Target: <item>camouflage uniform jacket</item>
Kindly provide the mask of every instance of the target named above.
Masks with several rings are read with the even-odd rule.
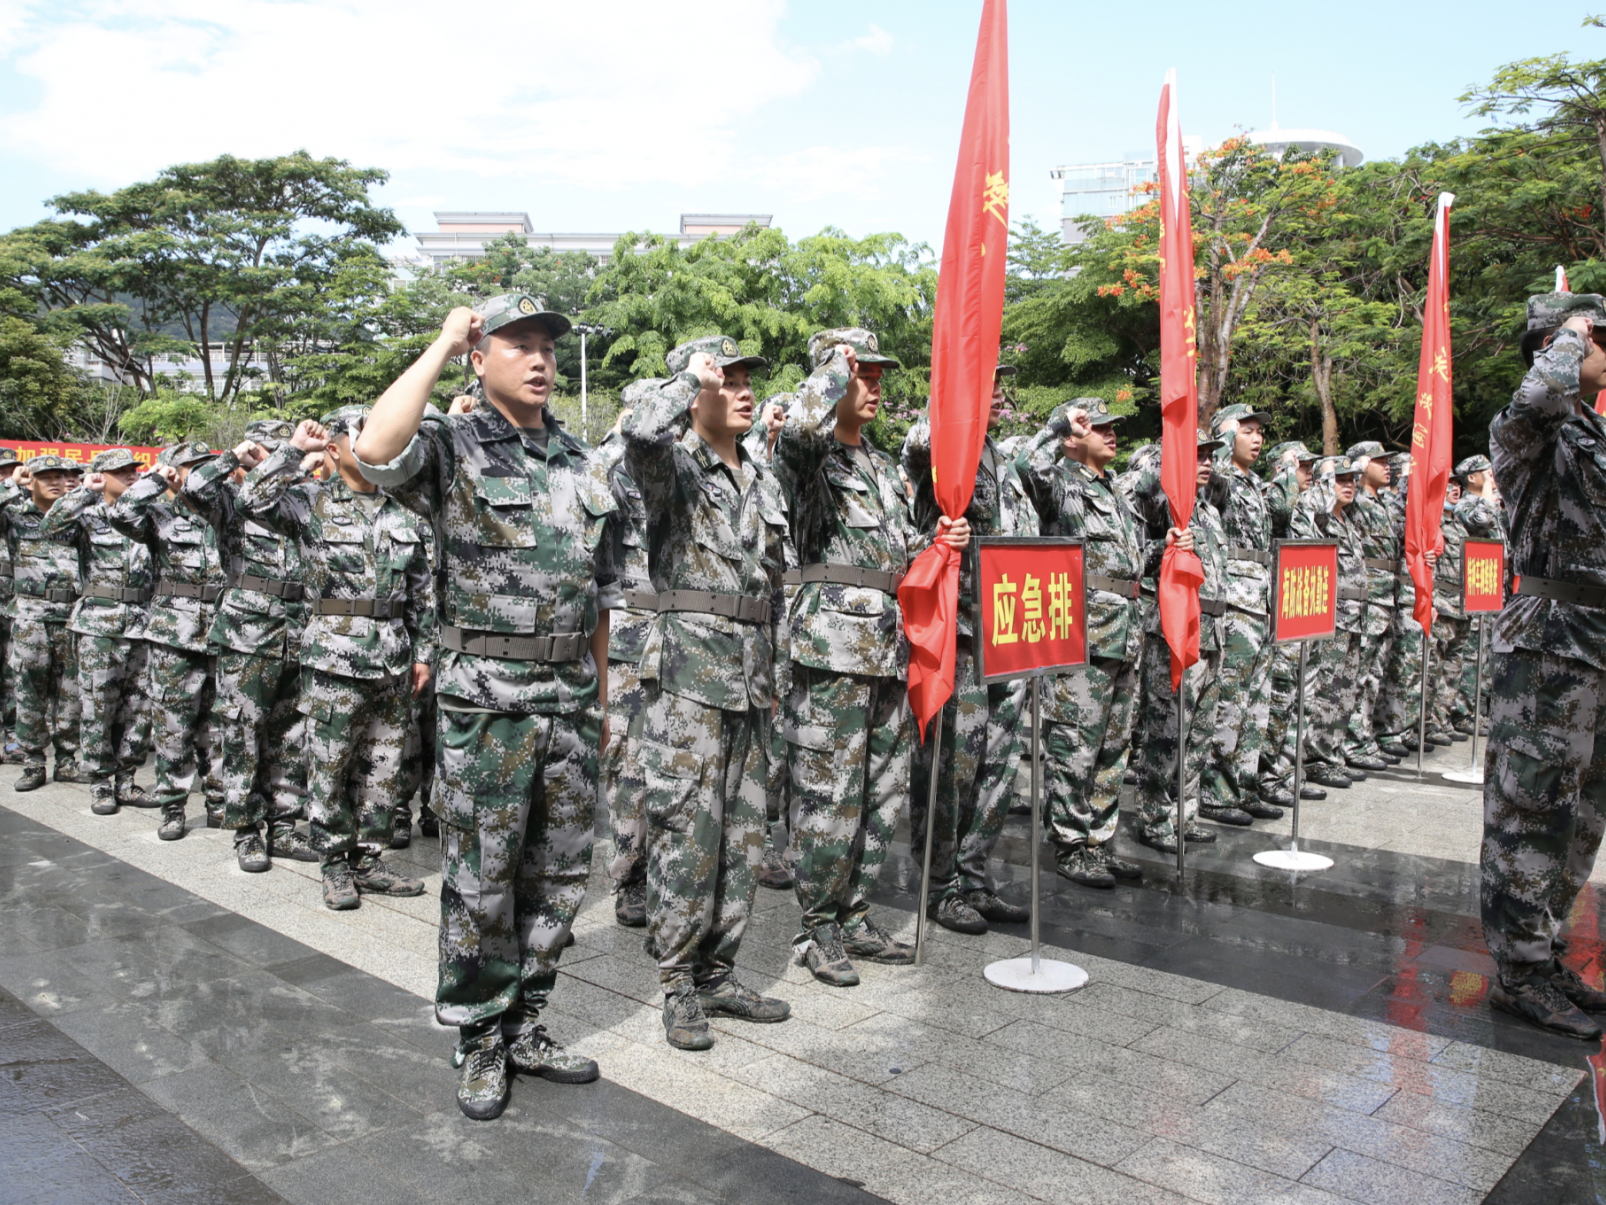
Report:
[[[1389,567],[1366,565],[1368,597],[1368,634],[1384,635],[1392,621],[1398,585],[1396,580],[1403,552],[1402,546],[1395,541],[1392,517],[1386,504],[1370,494],[1364,486],[1358,483],[1355,500],[1345,511],[1346,522],[1358,529],[1366,559],[1387,562]]]
[[[1156,595],[1158,575],[1165,548],[1165,538],[1172,525],[1169,505],[1160,480],[1157,463],[1122,475],[1121,491],[1143,523],[1147,537],[1143,580],[1145,633],[1158,638],[1161,631]],[[1204,568],[1205,578],[1198,594],[1202,602],[1225,602],[1230,586],[1227,533],[1219,511],[1206,497],[1206,490],[1199,490],[1188,528],[1194,533],[1194,550]],[[1200,652],[1207,653],[1220,648],[1217,616],[1200,613]]]
[[[594,457],[605,473],[617,510],[609,531],[613,562],[618,575],[618,590],[653,593],[649,551],[649,527],[645,502],[641,491],[630,478],[624,467],[624,447],[622,438],[611,432],[597,448]],[[610,619],[608,655],[610,661],[638,662],[656,616],[656,611],[631,608],[626,604],[614,610]]]
[[[1359,527],[1347,518],[1351,508],[1346,508],[1342,518],[1309,503],[1295,507],[1290,523],[1289,538],[1336,541],[1338,546],[1338,590],[1336,626],[1339,631],[1366,634],[1367,606],[1368,583],[1363,536]],[[1344,598],[1344,592],[1349,592],[1356,597]]]
[[[13,594],[14,568],[9,539],[0,539],[0,614],[11,615],[10,605]],[[9,506],[10,502],[23,492],[12,482],[8,480],[0,483],[0,512]]]
[[[68,533],[47,534],[44,529],[46,514],[37,508],[30,493],[13,485],[7,496],[0,498],[0,525],[14,569],[15,596],[6,602],[6,616],[16,618],[21,599],[29,599],[29,611],[53,622],[65,622],[69,619],[83,582],[79,550]],[[63,601],[45,601],[44,592],[51,589],[72,591],[73,598]]]
[[[1467,531],[1457,519],[1455,507],[1446,500],[1441,517],[1441,530],[1444,547],[1434,570],[1434,605],[1439,615],[1451,619],[1465,619],[1463,592],[1463,569],[1464,547]]]
[[[1456,504],[1455,519],[1465,530],[1469,538],[1480,540],[1505,540],[1505,534],[1502,510],[1498,504],[1478,495],[1466,495]]]
[[[84,595],[75,606],[68,628],[77,634],[142,639],[150,604],[92,596],[87,592],[95,587],[151,591],[155,582],[148,548],[119,533],[110,523],[110,509],[101,493],[80,486],[60,497],[45,517],[41,532],[48,537],[64,535],[76,545],[85,574]]]
[[[168,498],[166,483],[158,476],[149,473],[136,480],[111,509],[109,517],[114,528],[151,551],[158,591],[163,583],[215,588],[220,594],[225,582],[214,531],[180,502]],[[159,594],[152,603],[144,637],[147,641],[195,652],[207,653],[209,634],[217,614],[217,603],[199,598]]]
[[[1286,538],[1294,507],[1300,496],[1300,488],[1296,468],[1291,467],[1273,477],[1266,483],[1265,494],[1272,521],[1272,536],[1274,540]]]
[[[846,392],[849,375],[840,349],[802,385],[773,451],[778,477],[791,487],[792,519],[800,567],[818,564],[848,566],[900,575],[906,571],[917,539],[895,461],[865,437],[857,448],[836,439],[836,404]],[[877,588],[826,582],[804,582],[790,605],[789,651],[792,662],[816,669],[878,677],[905,677],[908,653],[897,595]]]
[[[1405,530],[1407,491],[1403,489],[1390,490],[1390,497],[1386,505],[1390,520],[1392,536],[1397,553],[1395,581],[1395,602],[1394,621],[1397,626],[1407,619],[1414,619],[1415,585],[1405,560]]]
[[[1516,574],[1560,579],[1588,586],[1606,587],[1606,420],[1579,402],[1579,369],[1586,347],[1579,333],[1562,328],[1547,349],[1540,352],[1509,405],[1490,424],[1490,455],[1505,504],[1511,567]],[[1596,668],[1606,668],[1606,609],[1516,594],[1499,614],[1492,644],[1497,653],[1518,648],[1581,660]]]
[[[382,466],[358,462],[365,477],[434,525],[444,580],[439,612],[442,623],[476,632],[530,636],[594,632],[601,610],[616,606],[618,591],[605,529],[616,508],[603,470],[588,457],[581,442],[563,430],[549,409],[543,412],[548,435],[545,449],[527,440],[493,405],[486,405],[467,415],[449,416],[426,412],[415,436],[396,459]],[[438,703],[444,710],[481,710],[522,714],[571,714],[592,705],[598,694],[598,669],[588,651],[575,661],[549,662],[501,659],[440,648],[435,677]]]
[[[1274,504],[1281,499],[1258,478],[1236,465],[1224,447],[1218,451],[1214,463],[1215,479],[1222,484],[1211,492],[1218,497],[1225,496],[1219,515],[1230,547],[1243,548],[1270,555],[1275,527]],[[1250,614],[1264,615],[1269,614],[1272,566],[1252,560],[1231,557],[1229,550],[1225,586],[1225,600],[1230,606]]]
[[[783,538],[784,567],[788,573],[798,569],[799,563],[791,522],[795,517],[793,502],[795,490],[783,466],[773,459],[771,446],[765,429],[757,423],[741,441],[756,462],[769,468],[775,476],[788,509],[789,524]],[[791,690],[790,620],[801,586],[788,581],[783,587],[784,602],[782,616],[775,629],[774,677],[773,690],[776,698],[784,700]]]
[[[771,706],[777,629],[781,621],[786,506],[776,477],[738,444],[738,466],[731,470],[687,422],[688,408],[700,390],[696,376],[686,373],[666,382],[638,383],[636,406],[623,425],[626,470],[643,492],[649,515],[662,516],[663,540],[653,551],[654,586],[659,590],[700,591],[772,600],[768,624],[742,622],[725,616],[688,612],[664,612],[655,619],[639,666],[642,680],[657,680],[662,690],[726,711]]]
[[[182,488],[185,502],[205,517],[214,530],[228,581],[234,584],[244,575],[303,584],[299,546],[248,512],[239,502],[239,489],[230,478],[240,464],[231,449],[193,468]],[[297,657],[300,637],[307,624],[307,606],[303,598],[285,599],[280,596],[231,584],[222,599],[209,639],[221,648],[293,661]]]
[[[970,523],[973,538],[985,536],[1038,536],[1039,523],[1014,459],[1005,457],[991,437],[987,436],[978,465],[972,498],[963,515]],[[916,529],[928,535],[933,535],[942,512],[936,501],[931,472],[930,423],[927,417],[919,417],[906,435],[900,460],[905,473],[915,486],[914,517]],[[972,635],[977,561],[974,546],[960,562],[958,628],[962,635]]]
[[[1085,573],[1136,581],[1143,575],[1146,556],[1143,524],[1116,488],[1110,473],[1097,474],[1080,462],[1057,456],[1064,437],[1047,427],[1021,450],[1016,463],[1046,535],[1083,538]],[[1087,591],[1087,655],[1135,662],[1141,650],[1143,631],[1138,600],[1090,586]]]

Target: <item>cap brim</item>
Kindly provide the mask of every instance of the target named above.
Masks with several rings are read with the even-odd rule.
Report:
[[[573,324],[570,318],[558,312],[546,311],[539,311],[528,315],[521,315],[486,332],[486,335],[499,334],[520,323],[533,322],[543,325],[556,339],[570,333]]]
[[[901,363],[894,358],[875,354],[861,354],[856,356],[858,364],[881,364],[901,368]]]
[[[1257,411],[1242,417],[1239,422],[1252,420],[1267,424],[1273,418],[1269,412]]]
[[[1225,441],[1220,439],[1215,439],[1198,443],[1197,447],[1199,451],[1206,451],[1215,450],[1225,446]]]
[[[1090,428],[1095,429],[1106,426],[1112,426],[1124,422],[1128,416],[1124,415],[1110,415],[1095,421],[1090,416],[1089,421]]]
[[[1000,364],[995,367],[995,376],[1012,376],[1017,374],[1018,370],[1016,366],[1004,364]]]
[[[768,369],[768,361],[763,357],[754,355],[715,360],[716,365],[721,369],[733,367],[745,367],[762,371]]]

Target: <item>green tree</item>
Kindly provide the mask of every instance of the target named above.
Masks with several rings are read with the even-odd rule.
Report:
[[[39,330],[33,323],[19,317],[0,315],[0,438],[58,440],[70,433],[71,417],[82,392],[88,387],[64,361],[65,341]]]

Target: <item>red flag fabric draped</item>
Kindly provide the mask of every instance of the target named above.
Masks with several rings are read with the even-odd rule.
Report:
[[[1160,301],[1162,450],[1161,479],[1175,527],[1187,527],[1195,505],[1197,469],[1197,404],[1194,259],[1186,168],[1173,70],[1169,72],[1162,90],[1156,128],[1160,193]],[[1204,580],[1203,565],[1195,553],[1172,546],[1163,553],[1158,580],[1158,603],[1162,633],[1169,647],[1173,690],[1179,689],[1185,669],[1199,660],[1200,636],[1199,590]]]
[[[959,518],[969,506],[986,433],[1004,302],[1009,190],[1007,14],[1005,0],[984,0],[940,265],[934,320],[930,397],[931,459],[935,496],[944,516]],[[960,553],[940,543],[917,557],[898,592],[911,649],[907,689],[921,734],[952,693],[954,687]]]
[[[1427,635],[1432,625],[1434,570],[1425,557],[1431,552],[1443,553],[1442,516],[1453,454],[1452,355],[1448,310],[1448,222],[1454,194],[1439,194],[1430,263],[1411,450],[1412,457],[1405,529],[1406,563],[1415,588],[1414,616]]]

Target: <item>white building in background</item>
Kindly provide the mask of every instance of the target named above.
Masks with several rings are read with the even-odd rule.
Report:
[[[615,243],[623,233],[565,233],[536,231],[527,212],[435,211],[437,231],[413,232],[419,246],[419,261],[437,265],[452,260],[482,257],[486,243],[511,233],[520,236],[532,247],[548,247],[555,251],[584,251],[605,262],[611,257]],[[733,235],[750,223],[767,229],[773,220],[770,214],[681,214],[679,233],[661,236],[685,247],[711,234],[721,236]]]
[[[1073,246],[1086,240],[1079,223],[1090,216],[1102,220],[1122,215],[1143,204],[1147,195],[1141,188],[1157,180],[1157,165],[1154,157],[1133,156],[1119,161],[1061,166],[1051,170],[1050,177],[1060,183],[1062,237]],[[1335,152],[1342,168],[1353,168],[1364,162],[1364,153],[1348,139],[1334,132],[1311,129],[1281,129],[1274,120],[1269,130],[1248,133],[1247,138],[1280,156],[1293,146],[1305,151],[1326,150]],[[1205,148],[1202,135],[1183,135],[1185,155],[1190,165]]]
[[[181,392],[205,393],[206,385],[206,366],[199,357],[173,354],[155,356],[151,366],[154,376],[165,386]],[[72,346],[64,356],[65,363],[83,372],[92,383],[132,385],[134,381],[81,343]],[[228,371],[229,349],[226,345],[217,344],[208,349],[214,380],[221,381]],[[265,361],[254,358],[247,349],[245,369],[266,381],[270,367]]]

